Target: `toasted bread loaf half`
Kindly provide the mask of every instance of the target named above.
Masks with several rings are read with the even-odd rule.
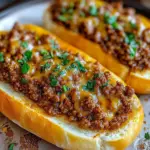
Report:
[[[62,115],[58,116],[53,116],[48,114],[34,102],[30,100],[27,96],[15,91],[12,86],[4,81],[0,81],[0,112],[2,113],[12,121],[28,131],[53,144],[59,147],[64,149],[77,150],[122,150],[129,146],[140,132],[142,126],[143,120],[144,115],[142,106],[139,100],[134,93],[131,98],[131,108],[132,112],[129,115],[127,121],[118,128],[114,130],[100,130],[84,129],[69,121]],[[48,35],[57,41],[61,48],[71,51],[71,53],[79,53],[83,58],[84,56],[85,61],[95,62],[95,60],[86,54],[64,42],[52,34],[45,30],[37,26],[33,25],[21,25],[22,30],[23,32],[28,31],[27,33],[33,32],[37,35]],[[122,80],[117,77],[117,76],[110,72],[111,76],[111,79],[114,83],[119,82],[125,86]],[[100,68],[104,71],[109,71],[102,66]],[[108,101],[105,97],[103,101]]]
[[[58,23],[53,21],[52,16],[52,15],[50,12],[51,6],[49,6],[49,8],[45,11],[44,15],[43,20],[44,27],[61,38],[62,39],[76,47],[82,50],[91,56],[99,61],[100,63],[113,72],[121,78],[129,85],[133,88],[134,88],[136,93],[141,94],[146,94],[150,93],[150,84],[149,69],[137,70],[131,70],[128,66],[123,64],[113,56],[110,54],[106,53],[100,45],[90,40],[79,33],[75,32],[70,29],[68,29],[62,25],[58,24]],[[145,28],[149,28],[150,26],[149,20],[143,16],[139,15],[138,15],[140,18],[143,24],[142,26],[145,26]],[[104,6],[107,4],[105,2],[96,0],[96,5],[99,6]],[[140,82],[140,86],[139,84]]]

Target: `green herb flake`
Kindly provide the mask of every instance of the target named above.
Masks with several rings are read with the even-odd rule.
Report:
[[[132,33],[126,33],[125,40],[126,43],[129,44],[132,42],[133,44],[133,40],[135,43],[135,35]]]
[[[115,16],[110,16],[109,12],[106,12],[104,15],[104,19],[105,23],[112,25],[112,24],[116,23],[117,19],[117,17]]]
[[[40,53],[42,56],[47,55],[50,53],[46,50],[44,49],[43,48],[40,52]]]
[[[130,46],[130,57],[133,58],[134,58],[136,54],[137,48],[135,47]]]
[[[62,76],[66,74],[66,72],[67,71],[63,70],[59,73],[59,76]]]
[[[3,52],[0,52],[0,62],[4,62],[4,56]]]
[[[89,80],[85,86],[83,86],[83,89],[86,90],[90,91],[94,91],[94,88],[96,84],[96,81],[94,80]]]
[[[68,20],[68,18],[67,17],[63,15],[59,15],[58,17],[58,21],[59,20],[63,22],[67,22]]]
[[[8,150],[13,150],[15,145],[15,143],[13,143],[8,146]]]
[[[27,74],[30,68],[30,67],[27,63],[23,63],[21,66],[21,70],[22,74]]]
[[[63,7],[61,10],[61,14],[62,12],[63,14],[67,12],[67,9]]]
[[[50,66],[50,63],[46,62],[45,64],[41,66],[41,72],[43,72],[50,68],[51,64]]]
[[[130,25],[132,29],[136,29],[137,27],[136,23],[135,23],[131,21],[130,20]]]
[[[32,57],[32,51],[28,50],[24,53],[24,58],[26,61],[30,61]]]
[[[48,51],[43,49],[43,50],[40,51],[40,53],[43,57],[44,60],[51,59],[54,57],[53,51],[48,52]]]
[[[28,48],[28,42],[27,41],[23,41],[22,43],[21,41],[21,47],[26,48]]]
[[[73,8],[70,8],[68,11],[69,14],[73,14],[74,10]]]
[[[56,43],[54,39],[51,39],[50,41],[52,50],[58,50],[58,44]]]
[[[63,92],[67,92],[69,89],[69,87],[65,85],[63,85],[62,88]]]
[[[71,63],[68,67],[67,65],[66,70],[77,69],[75,68],[79,69],[78,68],[75,62],[73,63]]]
[[[93,79],[98,79],[96,78],[100,77],[100,74],[98,73],[96,74],[94,74]]]
[[[23,84],[27,84],[28,82],[29,81],[25,78],[21,78],[20,82]]]
[[[20,59],[19,61],[18,59],[18,63],[21,65],[25,62],[24,59]]]
[[[69,53],[68,52],[64,52],[64,53],[57,57],[60,59],[66,59],[69,55]]]
[[[136,54],[138,45],[139,45],[137,41],[135,39],[135,35],[132,33],[126,33],[125,41],[129,46],[130,50],[130,54],[131,58],[134,58]]]
[[[18,61],[19,64],[22,65],[27,62],[31,60],[32,56],[32,51],[27,50],[23,55],[23,58],[19,60]]]
[[[61,66],[60,65],[56,65],[56,67],[52,70],[55,72],[59,71],[61,68]]]
[[[91,5],[93,6],[90,6],[89,11],[90,15],[95,16],[99,15],[98,14],[98,10],[96,6],[95,5]]]
[[[65,66],[66,65],[71,61],[68,59],[63,59],[62,64],[63,65]]]
[[[150,140],[150,134],[148,132],[144,134],[146,135],[144,136],[146,140]]]
[[[54,87],[57,85],[58,81],[55,76],[51,75],[50,78],[50,84],[53,88]]]
[[[114,30],[115,29],[119,29],[119,24],[116,22],[115,22],[111,24]]]
[[[74,69],[78,67],[77,66],[75,63],[73,63],[69,66]]]
[[[86,68],[82,65],[80,61],[76,61],[77,65],[79,70],[84,73],[85,71],[86,73]]]
[[[54,58],[53,57],[53,53],[49,53],[48,55],[44,55],[43,58],[45,60]]]

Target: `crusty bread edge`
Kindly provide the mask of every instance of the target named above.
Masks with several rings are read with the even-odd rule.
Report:
[[[94,132],[89,134],[87,131],[74,128],[72,130],[68,129],[69,123],[64,122],[57,118],[50,117],[35,105],[31,100],[27,100],[23,95],[15,96],[20,93],[17,93],[4,83],[0,81],[0,111],[11,120],[18,124],[23,128],[29,131],[51,143],[55,144],[57,146],[65,149],[76,150],[82,150],[86,149],[91,150],[101,150],[106,149],[111,150],[119,149],[117,150],[125,149],[128,145],[132,143],[135,138],[139,133],[141,129],[143,121],[143,109],[138,99],[134,94],[133,98],[134,104],[135,102],[136,111],[130,119],[126,125],[115,131],[106,134],[105,133]],[[24,25],[25,28],[36,31],[39,33],[43,33],[47,34],[48,32],[39,27],[32,25]],[[59,42],[63,47],[71,50],[76,53],[80,51],[57,38]],[[85,58],[87,60],[96,61],[84,53],[80,52]],[[122,81],[116,76],[112,72],[112,77],[116,80]],[[91,134],[95,134],[95,136],[91,136]],[[105,68],[102,69],[106,70]]]

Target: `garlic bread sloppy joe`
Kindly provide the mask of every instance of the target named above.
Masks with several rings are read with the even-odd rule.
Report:
[[[20,25],[16,23],[10,32],[0,32],[0,111],[11,120],[27,130],[52,143],[61,148],[73,150],[93,150],[116,149],[125,149],[128,145],[132,143],[135,138],[139,133],[143,122],[143,110],[141,105],[132,88],[126,85],[116,76],[108,70],[103,67],[100,63],[79,50],[67,44],[47,31],[39,27],[32,25]]]
[[[130,86],[134,88],[136,93],[145,94],[150,93],[150,54],[150,25],[149,20],[144,17],[140,15],[136,14],[135,10],[131,8],[123,8],[122,4],[118,3],[107,3],[103,1],[95,0],[73,0],[75,1],[63,0],[65,1],[55,0],[49,7],[46,11],[44,15],[44,24],[46,28],[57,35],[61,38],[74,46],[76,46],[96,59],[103,65],[110,70],[127,82]],[[137,85],[141,82],[140,86]]]

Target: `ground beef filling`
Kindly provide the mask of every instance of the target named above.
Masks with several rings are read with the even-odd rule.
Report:
[[[111,54],[123,64],[127,66],[132,70],[141,70],[150,68],[150,28],[145,27],[142,23],[140,19],[136,14],[134,9],[130,8],[123,8],[122,3],[116,3],[106,4],[102,6],[97,7],[95,1],[91,0],[87,1],[79,0],[75,0],[74,2],[70,2],[66,0],[62,1],[57,0],[50,8],[50,13],[52,16],[52,20],[63,26],[82,35],[88,39],[98,44],[102,47],[105,52]]]
[[[82,128],[93,130],[113,130],[118,128],[125,123],[132,112],[132,102],[131,98],[135,92],[132,88],[123,85],[119,82],[113,83],[109,72],[103,72],[99,63],[97,62],[87,62],[78,54],[72,54],[71,52],[62,50],[57,42],[48,35],[38,35],[34,32],[23,29],[20,25],[16,24],[12,30],[8,33],[0,36],[1,49],[0,52],[0,81],[4,81],[10,84],[16,92],[20,92],[36,103],[39,107],[43,108],[49,115],[56,116],[65,116],[70,122],[74,122]],[[113,98],[117,98],[119,102],[117,108],[112,105]],[[108,117],[107,112],[112,113],[112,117]],[[107,111],[104,110],[104,101],[107,101],[105,108]],[[103,96],[106,99],[100,100]],[[48,45],[45,47],[42,45]]]

